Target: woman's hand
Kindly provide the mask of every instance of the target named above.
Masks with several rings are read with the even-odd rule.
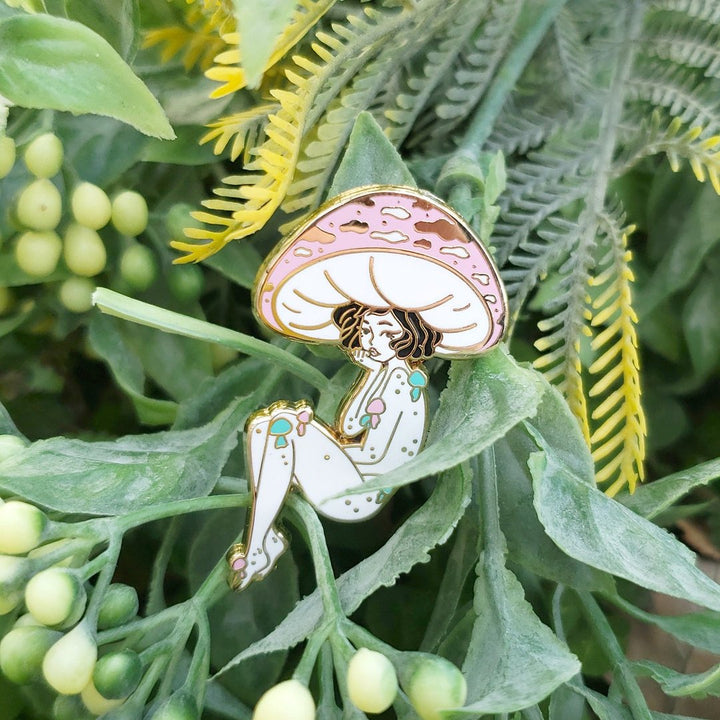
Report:
[[[352,352],[352,360],[357,364],[371,371],[377,371],[382,367],[382,363],[371,357],[367,350],[361,349],[357,349]]]

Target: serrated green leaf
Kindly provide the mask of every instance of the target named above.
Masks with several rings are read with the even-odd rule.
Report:
[[[695,555],[665,531],[629,510],[579,478],[555,456],[539,431],[527,426],[542,451],[531,455],[528,464],[533,477],[536,512],[548,535],[568,555],[599,569],[635,583],[643,587],[690,600],[711,609],[720,610],[720,587],[694,566]]]
[[[12,420],[10,415],[2,403],[0,403],[0,434],[15,435],[19,437],[23,437]]]
[[[520,366],[501,348],[496,348],[486,355],[474,360],[452,362],[448,385],[441,395],[439,408],[432,422],[426,447],[415,457],[397,469],[353,489],[357,492],[402,486],[453,467],[477,454],[503,436],[520,421],[534,415],[543,395],[545,386],[538,373]]]
[[[476,569],[477,577],[474,590],[474,608],[476,617],[463,670],[468,682],[468,699],[465,708],[444,714],[450,718],[463,718],[480,714],[508,713],[534,705],[580,671],[580,663],[563,642],[538,618],[525,598],[523,588],[515,576],[505,566],[505,539],[500,529],[497,501],[497,469],[492,451],[481,465],[480,511],[482,526],[481,554]]]
[[[640,660],[632,663],[633,672],[637,675],[643,677],[650,677],[658,683],[665,694],[675,697],[691,697],[699,699],[704,698],[709,695],[716,696],[720,695],[720,665],[717,665],[702,673],[686,674],[649,660]]]
[[[343,609],[348,616],[353,613],[368,596],[380,587],[393,585],[401,574],[408,572],[415,564],[428,561],[428,551],[447,540],[470,500],[470,480],[460,466],[441,476],[430,498],[401,526],[384,546],[337,579],[337,585]],[[248,658],[289,648],[304,640],[322,622],[323,608],[320,594],[317,590],[299,602],[293,610],[270,634],[235,657],[219,673],[223,673]]]
[[[116,319],[100,314],[92,316],[88,331],[88,340],[92,348],[108,365],[117,383],[128,395],[131,399],[141,422],[150,425],[169,425],[176,419],[177,403],[148,397],[144,394],[145,376],[142,365],[138,357],[127,344],[117,325]]]
[[[720,458],[715,458],[637,488],[634,494],[626,493],[616,496],[617,500],[630,509],[648,519],[654,518],[669,508],[695,488],[705,486],[720,478]]]
[[[278,37],[292,16],[296,6],[296,0],[265,0],[262,7],[262,12],[258,12],[258,5],[251,0],[233,0],[233,4],[238,28],[241,65],[245,73],[247,86],[251,88],[257,87],[273,50]]]
[[[669,616],[656,615],[643,610],[633,605],[622,598],[616,596],[611,600],[633,617],[653,625],[681,640],[697,648],[703,649],[715,654],[720,654],[720,613],[712,611],[705,611]]]
[[[416,187],[415,181],[396,149],[384,134],[377,122],[369,112],[360,112],[356,119],[345,150],[328,193],[329,198],[360,186],[382,184]]]
[[[117,515],[145,506],[186,498],[206,495],[215,484],[249,413],[257,408],[257,397],[253,394],[241,397],[211,422],[199,428],[182,431],[166,431],[153,434],[123,437],[114,441],[90,442],[59,437],[36,442],[0,463],[0,485],[7,493],[16,494],[41,506],[63,512],[99,515]]]
[[[139,26],[138,7],[139,0],[115,0],[111,3],[104,0],[65,0],[65,10],[69,19],[78,21],[91,29],[110,43],[120,56],[127,60],[133,56],[137,47],[138,40],[135,26]]]
[[[0,65],[3,69],[0,79],[0,93],[16,105],[32,108],[47,108],[77,113],[90,113],[113,117],[129,124],[148,135],[172,140],[174,134],[161,107],[146,87],[106,40],[80,23],[47,15],[21,15],[0,21]]]

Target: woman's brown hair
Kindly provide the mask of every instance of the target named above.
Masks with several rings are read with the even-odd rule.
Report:
[[[442,340],[442,333],[427,325],[418,313],[391,307],[387,312],[391,312],[404,331],[390,342],[390,346],[396,353],[398,357],[405,360],[419,362],[432,356],[436,347]],[[360,336],[361,326],[366,313],[375,312],[382,313],[384,311],[353,302],[338,307],[333,311],[332,318],[334,323],[340,331],[340,340],[343,346],[350,350],[356,350],[361,348]]]

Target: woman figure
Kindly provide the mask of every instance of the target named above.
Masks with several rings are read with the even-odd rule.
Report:
[[[385,492],[342,494],[401,465],[421,450],[427,427],[426,377],[420,363],[434,354],[452,357],[472,355],[496,345],[502,335],[505,310],[504,294],[489,256],[462,221],[437,199],[412,189],[371,187],[340,198],[324,208],[271,255],[256,284],[255,307],[260,318],[272,328],[295,339],[339,344],[364,371],[341,406],[333,428],[314,417],[312,407],[304,402],[292,405],[281,400],[251,417],[246,428],[248,468],[254,496],[244,543],[234,546],[229,553],[234,588],[240,589],[270,573],[288,543],[275,523],[288,492],[298,489],[320,513],[335,520],[360,521],[377,513],[390,495]]]

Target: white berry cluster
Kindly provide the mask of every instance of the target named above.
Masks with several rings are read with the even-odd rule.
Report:
[[[148,206],[143,196],[131,190],[119,190],[111,199],[103,188],[86,181],[78,181],[69,189],[70,181],[63,175],[64,147],[61,139],[51,132],[46,132],[32,139],[22,150],[23,165],[16,171],[32,177],[16,196],[13,219],[19,231],[14,244],[14,257],[18,267],[33,280],[51,282],[55,273],[60,269],[57,293],[61,303],[71,312],[82,313],[90,309],[92,293],[96,283],[94,279],[108,268],[109,256],[117,263],[117,274],[130,291],[145,291],[156,280],[157,268],[154,252],[135,239],[146,230],[148,222]],[[18,167],[16,145],[11,137],[0,135],[0,181]],[[3,286],[0,290],[0,315],[12,306],[12,295],[9,288]],[[101,236],[100,232],[111,225],[116,232]]]
[[[466,681],[458,668],[444,658],[427,654],[416,654],[408,664],[402,678],[402,689],[413,707],[422,720],[442,720],[442,711],[463,706],[467,693]],[[349,661],[345,681],[349,699],[358,710],[370,714],[383,713],[391,707],[400,689],[397,673],[393,664],[385,654],[365,648],[360,648]],[[314,720],[316,713],[315,703],[309,689],[297,679],[291,679],[273,686],[260,698],[253,712],[253,720]]]
[[[69,538],[54,536],[54,530],[62,524],[52,522],[42,510],[23,500],[0,501],[0,615],[17,619],[0,641],[0,671],[10,682],[28,686],[41,681],[58,694],[56,717],[82,717],[88,713],[99,716],[119,707],[137,688],[145,671],[145,664],[138,653],[130,649],[112,649],[99,654],[97,632],[124,625],[135,618],[138,610],[138,598],[135,589],[123,584],[111,584],[103,591],[100,604],[92,620],[86,615],[90,586],[86,571],[89,548]],[[25,443],[8,441],[13,436],[0,436],[0,461],[22,450]]]

